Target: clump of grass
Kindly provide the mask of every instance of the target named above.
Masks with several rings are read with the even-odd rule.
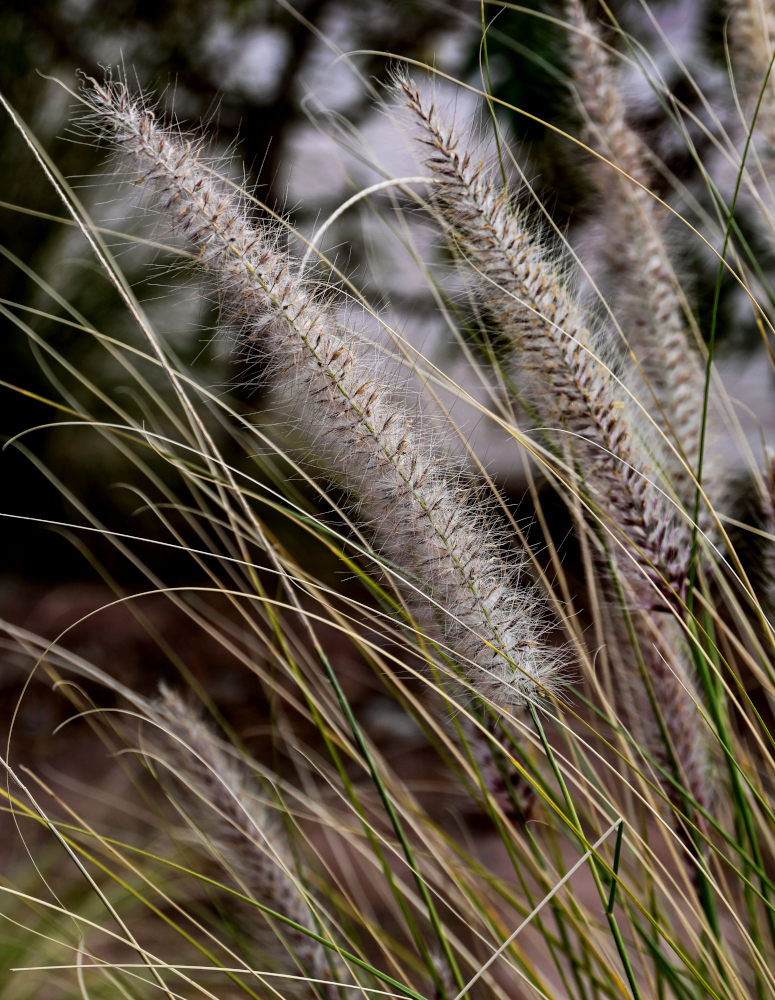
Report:
[[[70,902],[3,887],[42,953],[50,956],[49,928],[21,913],[50,908],[73,924],[58,942],[82,995],[325,996],[477,997],[481,996],[737,998],[774,995],[772,737],[767,725],[773,688],[770,594],[757,593],[723,528],[729,502],[720,443],[707,433],[715,330],[704,349],[688,331],[697,324],[665,236],[665,206],[649,192],[655,160],[632,125],[598,27],[575,0],[566,6],[573,89],[584,111],[579,134],[598,156],[583,165],[599,193],[615,188],[598,221],[625,277],[606,314],[579,296],[574,257],[538,226],[512,178],[506,143],[473,144],[405,70],[396,77],[402,127],[416,138],[427,170],[427,198],[416,196],[448,241],[492,352],[489,364],[466,357],[493,405],[476,400],[408,347],[406,376],[393,377],[390,342],[370,343],[340,289],[296,263],[285,223],[227,178],[225,165],[117,80],[83,80],[78,135],[107,142],[182,260],[202,273],[215,293],[235,363],[260,374],[274,406],[267,418],[248,417],[183,367],[147,319],[93,222],[21,122],[19,127],[147,341],[128,346],[71,315],[67,320],[123,366],[138,406],[107,400],[109,420],[89,412],[105,395],[50,346],[49,361],[78,382],[79,395],[51,401],[75,427],[113,443],[133,465],[136,493],[159,521],[155,545],[172,546],[196,566],[196,584],[168,587],[124,532],[111,532],[80,503],[84,523],[107,537],[218,653],[249,676],[250,707],[265,738],[250,751],[174,648],[166,655],[203,703],[202,711],[168,688],[148,696],[121,684],[120,665],[94,664],[9,622],[1,628],[8,657],[64,689],[81,715],[116,755],[138,810],[124,833],[94,826],[42,780],[27,780],[9,758],[6,800],[24,837],[36,822],[52,837],[107,915],[102,922],[77,894]],[[568,511],[582,566],[567,573],[549,524],[540,551],[531,547],[495,481],[449,455],[457,427],[439,399],[442,389],[507,433],[517,462],[526,449]],[[712,186],[720,224],[702,236],[745,288],[753,287],[733,208]],[[763,459],[756,475],[762,498],[763,574],[772,573],[771,461]],[[738,192],[755,189],[746,130],[722,141],[737,156]],[[355,702],[347,662],[370,687],[379,711]],[[407,744],[425,764],[426,782],[399,769]],[[465,312],[445,291],[443,274],[433,289],[449,320]],[[116,699],[113,713],[92,711],[99,687]],[[477,839],[460,816],[477,815],[486,835]],[[36,339],[21,310],[8,310],[19,330]],[[409,375],[426,390],[411,402]],[[26,966],[68,965],[32,957]],[[150,767],[136,770],[138,745]]]

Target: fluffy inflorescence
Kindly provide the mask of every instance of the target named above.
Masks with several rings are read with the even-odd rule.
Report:
[[[509,338],[514,379],[551,435],[558,430],[571,436],[565,450],[579,466],[588,495],[623,541],[626,550],[612,553],[616,577],[634,599],[628,626],[635,630],[654,702],[644,707],[643,685],[628,685],[639,726],[645,717],[653,721],[642,734],[645,746],[668,775],[673,773],[697,803],[706,807],[710,800],[708,738],[697,712],[698,699],[684,644],[678,641],[679,629],[667,619],[656,631],[652,612],[682,598],[690,546],[690,529],[657,485],[659,472],[637,430],[638,408],[629,406],[626,394],[603,359],[607,353],[599,335],[590,329],[549,258],[512,209],[506,194],[495,190],[480,166],[458,151],[458,137],[442,125],[434,109],[410,82],[400,82],[408,103],[422,127],[422,139],[433,151],[427,161],[443,182],[434,189],[434,201],[449,232],[483,279],[479,292],[494,323]],[[622,137],[621,148],[637,156],[637,139],[631,135]],[[655,634],[669,627],[674,640],[656,646]],[[666,782],[666,799],[680,808],[673,783]],[[615,632],[625,624],[615,615],[608,627]],[[672,748],[672,759],[665,753],[665,744]],[[655,720],[663,732],[653,733]]]
[[[245,346],[259,349],[271,374],[272,385],[336,478],[357,498],[362,517],[386,559],[398,568],[403,594],[419,626],[444,647],[466,689],[497,704],[515,708],[558,683],[562,656],[542,639],[548,627],[543,606],[534,589],[521,580],[524,556],[515,565],[505,562],[491,533],[487,514],[470,502],[465,486],[433,456],[413,427],[411,417],[377,367],[364,361],[355,338],[342,332],[328,303],[297,275],[295,265],[233,187],[203,164],[199,147],[159,124],[140,102],[130,99],[122,85],[88,80],[83,90],[94,120],[130,160],[138,182],[154,193],[160,214],[199,249],[199,259],[215,280],[227,319]]]
[[[658,471],[631,420],[628,396],[604,361],[605,351],[600,338],[588,327],[556,269],[512,207],[506,192],[497,190],[468,152],[462,152],[455,132],[443,124],[434,107],[409,80],[401,79],[399,85],[422,130],[421,140],[431,151],[426,163],[442,181],[433,191],[433,201],[452,239],[480,277],[477,291],[492,321],[511,343],[510,364],[517,382],[541,423],[554,438],[561,453],[572,455],[580,469],[585,493],[627,552],[616,560],[642,608],[679,602],[685,590],[689,544],[688,530],[667,498],[657,488]]]
[[[699,466],[705,374],[699,354],[690,341],[678,288],[662,236],[663,224],[658,200],[646,189],[651,178],[648,153],[641,139],[628,123],[621,85],[607,59],[598,28],[586,15],[580,0],[568,0],[567,7],[571,27],[570,42],[575,87],[584,113],[591,145],[613,165],[594,158],[590,173],[604,201],[599,214],[606,233],[604,243],[619,273],[626,266],[625,282],[631,303],[626,332],[629,347],[638,357],[658,405],[655,414],[678,453],[666,452],[667,466],[674,491],[687,510],[694,509],[695,477]],[[723,477],[706,449],[702,473],[703,484],[711,502],[721,499]],[[709,531],[712,521],[701,507],[701,528]],[[611,183],[616,185],[617,196],[611,195]]]
[[[775,50],[775,10],[770,0],[729,0],[729,20],[730,50],[734,63],[735,79],[746,106],[745,110],[749,116],[759,103],[756,127],[756,136],[759,140],[763,154],[770,157],[775,144],[775,98],[772,91],[775,85],[770,66]]]
[[[712,743],[708,726],[702,715],[702,699],[699,693],[685,637],[680,625],[664,616],[635,612],[629,616],[630,634],[616,615],[606,625],[606,633],[616,649],[623,651],[625,659],[622,663],[614,656],[617,684],[617,699],[624,719],[634,739],[634,744],[657,769],[656,780],[663,791],[665,802],[675,811],[673,815],[687,815],[701,825],[705,820],[693,809],[710,810],[716,798],[713,777]],[[682,837],[687,841],[685,827],[679,826]],[[632,663],[634,654],[639,664]]]
[[[592,144],[627,176],[615,175],[611,166],[595,158],[591,170],[593,180],[606,201],[600,215],[610,252],[618,256],[618,270],[625,264],[625,284],[629,284],[630,313],[625,331],[630,349],[643,358],[643,368],[658,404],[656,416],[684,459],[671,461],[672,451],[666,457],[672,487],[687,511],[693,508],[699,456],[705,376],[698,355],[689,342],[681,303],[662,237],[658,203],[644,187],[649,180],[648,154],[642,141],[628,123],[620,86],[606,58],[597,27],[588,19],[579,0],[568,0],[574,80]],[[677,625],[661,622],[658,631],[648,615],[636,614],[628,622],[644,664],[650,704],[644,702],[644,685],[632,685],[630,712],[641,727],[650,718],[658,722],[639,733],[643,743],[668,775],[672,773],[703,809],[713,801],[707,728],[698,714],[699,699],[690,655]],[[712,502],[720,499],[719,473],[712,462],[704,461],[703,484]],[[684,805],[675,785],[666,783],[666,797],[680,812]],[[705,507],[699,507],[699,524],[704,531],[712,531],[712,521]],[[611,197],[611,179],[616,183],[618,197]]]
[[[308,931],[315,932],[311,909],[295,876],[293,862],[287,849],[287,836],[271,811],[257,800],[248,770],[224,750],[215,735],[188,703],[173,691],[162,689],[161,697],[147,706],[146,717],[154,727],[145,751],[151,753],[161,767],[160,777],[165,785],[175,784],[174,794],[182,803],[201,834],[210,856],[214,855],[246,895]],[[324,947],[302,929],[284,923],[278,930],[308,974],[318,979],[330,979],[331,969]],[[273,952],[274,931],[267,946]],[[261,943],[262,935],[256,933],[256,943]],[[333,989],[329,995],[337,996]]]
[[[659,733],[644,734],[643,744],[667,774],[676,776],[677,784],[663,782],[667,790],[667,798],[680,815],[687,807],[682,790],[703,810],[708,810],[714,802],[715,794],[712,776],[712,758],[707,725],[701,715],[700,707],[702,703],[692,676],[686,666],[690,659],[682,631],[673,623],[660,623],[659,641],[642,642],[640,646],[653,702],[653,713],[658,720]],[[639,714],[640,726],[647,725],[648,712]],[[636,706],[642,704],[641,698],[635,702]]]

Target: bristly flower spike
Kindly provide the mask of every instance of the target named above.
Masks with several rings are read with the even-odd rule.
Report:
[[[452,129],[443,124],[435,108],[410,80],[399,77],[397,84],[421,128],[420,139],[431,150],[425,161],[443,182],[433,188],[432,200],[449,234],[479,277],[476,290],[489,318],[507,340],[510,350],[507,364],[546,432],[552,436],[561,455],[571,453],[583,476],[582,488],[627,552],[616,557],[640,608],[679,606],[685,590],[690,547],[687,525],[658,486],[659,472],[631,416],[630,400],[604,359],[611,354],[601,337],[587,325],[573,297],[568,293],[558,271],[511,204],[507,194],[490,182],[482,164],[474,162]]]
[[[665,448],[665,456],[673,489],[686,510],[693,513],[696,489],[694,477],[699,468],[705,382],[704,364],[697,348],[690,341],[683,307],[663,237],[663,209],[646,188],[653,174],[644,142],[628,123],[621,85],[608,61],[597,26],[587,17],[580,0],[567,0],[574,84],[585,118],[590,141],[612,166],[595,157],[590,166],[591,177],[604,200],[600,215],[605,229],[604,247],[619,272],[626,261],[627,292],[630,302],[625,333],[629,346],[639,360],[658,405],[656,415],[679,455]],[[723,500],[725,475],[716,463],[706,435],[702,473],[702,487],[714,507]],[[712,531],[713,519],[701,503],[700,526],[704,532]],[[616,185],[617,197],[611,197],[611,184]]]
[[[681,633],[678,625],[669,620],[658,624],[654,614],[670,604],[680,613],[690,542],[688,523],[679,517],[670,499],[658,489],[659,472],[634,419],[639,411],[628,406],[625,388],[620,387],[604,359],[609,352],[599,333],[588,326],[545,251],[528,231],[506,195],[487,180],[483,167],[459,150],[459,140],[410,81],[399,79],[399,85],[422,130],[421,139],[432,151],[426,162],[442,180],[431,196],[449,232],[482,279],[478,292],[494,323],[510,343],[506,362],[548,433],[563,432],[556,440],[559,452],[569,454],[581,469],[582,486],[618,531],[626,550],[611,546],[612,569],[632,607],[631,622],[643,644],[646,671],[656,692],[656,706],[646,708],[646,717],[660,719],[690,796],[704,808],[710,800],[707,732],[697,715],[698,697],[682,643],[669,643],[661,650],[655,647],[654,630]],[[650,749],[663,766],[670,763],[663,740],[653,740],[650,729],[644,735]],[[666,783],[666,799],[681,808],[673,785]]]
[[[771,161],[775,142],[775,99],[773,95],[775,86],[771,65],[775,49],[775,6],[771,0],[730,0],[728,5],[730,52],[735,73],[745,104],[745,110],[749,116],[759,103],[756,125],[756,137],[760,139],[758,146],[763,157]]]
[[[160,124],[141,102],[130,98],[122,84],[86,79],[83,93],[91,111],[87,123],[112,139],[136,170],[136,181],[154,193],[159,213],[199,250],[199,260],[215,280],[226,318],[246,351],[260,353],[273,388],[332,473],[358,501],[361,520],[390,564],[401,569],[404,596],[418,625],[452,652],[455,671],[463,683],[454,687],[512,710],[559,686],[564,656],[544,638],[550,626],[536,589],[524,581],[526,556],[518,554],[515,565],[500,557],[487,510],[472,504],[459,476],[442,466],[413,427],[413,419],[375,364],[365,361],[354,335],[342,331],[329,304],[298,274],[293,260],[280,249],[278,239],[235,188],[203,163],[199,148]]]
[[[287,847],[287,837],[276,817],[256,796],[248,769],[223,748],[216,736],[186,700],[163,686],[160,697],[147,705],[145,715],[154,728],[144,749],[158,762],[160,782],[167,787],[196,826],[210,857],[214,856],[246,895],[292,922],[279,924],[264,934],[253,915],[251,921],[255,944],[271,956],[276,953],[278,935],[310,976],[320,981],[319,990],[329,1000],[340,998],[337,986],[331,982],[332,964],[342,973],[335,952],[333,963],[326,949],[312,934],[318,933],[309,903],[294,873],[294,864]]]

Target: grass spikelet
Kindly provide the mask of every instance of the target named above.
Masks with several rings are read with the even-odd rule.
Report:
[[[287,844],[287,832],[258,795],[245,766],[225,750],[209,727],[182,696],[164,687],[158,699],[148,704],[147,719],[155,727],[144,749],[154,759],[156,774],[196,827],[204,858],[215,856],[242,893],[286,919],[261,931],[262,915],[251,911],[250,922],[255,945],[264,953],[270,965],[281,965],[276,956],[287,952],[295,957],[305,975],[324,982],[316,987],[325,998],[340,997],[336,985],[324,983],[331,978],[332,963],[323,946],[312,935],[318,932],[310,905],[295,872],[295,866]]]
[[[435,108],[408,79],[397,81],[422,131],[422,142],[432,150],[426,162],[443,183],[434,188],[433,199],[449,235],[480,276],[478,292],[494,321],[511,343],[510,364],[542,427],[554,438],[561,455],[570,451],[583,466],[583,489],[627,553],[620,563],[641,608],[657,608],[665,601],[678,606],[686,589],[688,530],[657,485],[658,473],[628,416],[627,392],[617,384],[605,358],[610,354],[585,322],[552,262],[526,228],[505,192],[496,188],[453,130],[443,124]]]
[[[693,825],[703,832],[707,829],[704,817],[713,807],[717,800],[714,784],[711,735],[706,721],[691,656],[683,632],[673,623],[655,622],[653,616],[633,614],[628,622],[633,634],[628,647],[637,663],[636,673],[622,677],[628,689],[624,714],[629,720],[636,744],[650,757],[655,781],[662,788],[669,809],[663,811],[670,822],[675,824],[674,816],[682,817],[677,826],[684,842],[695,857],[698,853],[697,843],[702,839],[694,836]]]
[[[676,807],[675,788],[686,784],[691,799],[703,807],[712,799],[707,779],[709,748],[707,733],[701,721],[690,658],[677,652],[682,646],[655,647],[653,612],[665,607],[653,592],[656,585],[677,610],[682,599],[690,534],[659,487],[658,471],[630,419],[639,412],[622,403],[608,365],[603,362],[600,337],[591,331],[544,252],[526,230],[504,192],[497,192],[470,155],[458,152],[460,140],[441,123],[432,105],[425,104],[417,88],[404,79],[400,84],[433,152],[427,163],[444,181],[434,191],[434,202],[452,236],[482,275],[480,293],[495,321],[511,340],[512,367],[537,384],[529,400],[546,428],[562,428],[573,435],[568,450],[583,467],[582,487],[614,526],[625,553],[612,546],[610,562],[630,624],[633,657],[644,657],[635,675],[643,684],[631,683],[631,666],[619,663],[616,671],[629,691],[635,715],[652,719],[653,725],[640,733],[644,745],[660,758],[668,800]],[[605,627],[615,629],[618,615]]]
[[[625,330],[628,345],[647,379],[648,391],[657,401],[656,415],[674,448],[665,450],[665,460],[673,490],[688,513],[693,514],[700,457],[705,379],[704,365],[696,348],[690,341],[678,284],[664,243],[661,213],[665,211],[649,190],[654,174],[647,148],[627,120],[622,86],[609,62],[596,24],[587,17],[580,0],[568,0],[573,82],[586,121],[588,141],[599,155],[590,162],[590,174],[602,200],[600,216],[605,253],[618,278],[619,293],[627,310]],[[713,460],[713,450],[706,444],[701,478],[707,495],[714,505],[723,500],[723,476]],[[704,505],[700,507],[702,530],[710,530],[711,519]],[[610,195],[613,183],[618,196]]]
[[[756,133],[762,153],[770,160],[775,144],[775,101],[771,71],[772,58],[775,53],[775,10],[770,0],[732,0],[729,4],[729,29],[730,55],[746,113],[751,116],[761,98],[756,125]]]
[[[237,326],[242,343],[258,351],[271,371],[271,384],[333,473],[358,499],[362,520],[373,533],[384,557],[410,575],[404,592],[419,623],[437,634],[452,654],[470,691],[501,706],[515,707],[558,685],[562,658],[543,638],[549,624],[535,589],[524,580],[524,559],[518,554],[513,568],[500,557],[484,517],[465,499],[466,491],[427,449],[412,427],[413,421],[377,368],[364,362],[354,337],[346,338],[325,300],[297,275],[294,264],[234,190],[201,164],[200,149],[159,125],[152,114],[128,96],[123,84],[87,81],[83,90],[98,124],[134,164],[138,182],[154,192],[160,213],[198,248],[200,261],[216,282],[228,320]]]

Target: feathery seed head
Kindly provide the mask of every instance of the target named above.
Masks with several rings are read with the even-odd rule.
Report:
[[[586,123],[587,139],[599,154],[589,164],[589,172],[601,198],[600,219],[605,231],[604,252],[610,269],[616,276],[617,298],[626,302],[625,336],[647,382],[648,398],[656,400],[655,417],[674,449],[665,449],[661,459],[674,493],[686,511],[693,511],[702,432],[705,373],[702,359],[689,334],[683,302],[665,243],[665,211],[648,189],[654,172],[649,151],[627,119],[621,83],[609,61],[597,26],[586,14],[580,0],[567,0],[566,6],[571,26],[570,43],[575,85]],[[713,448],[705,446],[702,483],[712,503],[723,502],[725,474],[713,460]],[[715,524],[706,507],[700,506],[700,529],[712,533]],[[616,186],[617,196],[611,198],[611,184]]]
[[[401,76],[397,82],[420,128],[421,142],[433,150],[425,162],[444,181],[432,190],[432,199],[444,224],[462,250],[465,259],[475,265],[479,295],[490,316],[511,343],[513,380],[518,384],[560,454],[570,451],[579,469],[579,486],[632,557],[620,562],[641,607],[654,606],[656,588],[672,605],[680,604],[686,581],[686,563],[690,548],[687,528],[667,498],[656,488],[657,469],[645,444],[636,411],[608,364],[611,349],[601,332],[588,325],[554,262],[528,231],[518,210],[512,208],[481,165],[473,167],[470,155],[460,156],[458,139],[412,82]]]
[[[309,904],[294,872],[295,866],[286,845],[287,839],[276,818],[257,796],[247,767],[226,751],[210,728],[181,696],[163,685],[159,698],[147,706],[147,719],[154,727],[148,746],[154,758],[164,768],[158,777],[176,799],[183,793],[183,805],[202,837],[201,843],[237,883],[246,895],[291,921],[299,927],[283,923],[267,935],[260,932],[253,914],[250,925],[256,942],[270,956],[276,952],[277,934],[283,939],[298,961],[315,978],[330,979],[331,970],[326,951],[321,944],[304,932],[317,930]],[[333,997],[337,994],[333,987],[325,993]]]
[[[517,555],[515,566],[493,551],[488,516],[477,509],[449,469],[435,458],[378,365],[366,361],[357,339],[339,326],[331,308],[302,280],[292,259],[281,251],[262,221],[249,211],[241,194],[203,165],[199,147],[160,125],[148,109],[129,98],[123,85],[85,80],[84,93],[92,112],[138,171],[138,178],[155,194],[157,210],[199,250],[199,260],[215,282],[243,342],[262,352],[273,387],[290,417],[316,446],[329,471],[359,502],[362,519],[385,558],[400,569],[399,581],[418,624],[451,653],[464,690],[509,708],[523,705],[538,692],[553,690],[559,682],[562,657],[545,641],[546,613],[534,588],[523,583],[524,557]]]

